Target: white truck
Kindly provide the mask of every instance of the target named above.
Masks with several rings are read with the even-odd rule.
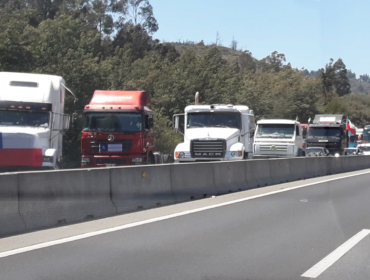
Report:
[[[296,157],[305,156],[305,143],[302,135],[302,131],[300,123],[294,120],[274,119],[265,119],[257,122],[257,127],[254,140],[253,158],[285,157]]]
[[[0,170],[10,171],[17,170],[48,169],[53,169],[61,167],[62,162],[63,132],[69,128],[69,116],[64,113],[65,90],[67,89],[63,77],[48,75],[4,72],[0,72]]]
[[[253,111],[246,106],[228,104],[230,105],[190,105],[185,108],[184,121],[184,130],[180,131],[180,115],[174,115],[175,129],[184,134],[184,142],[177,145],[174,152],[174,157],[175,163],[186,162],[205,161],[241,160],[247,158],[252,151],[253,143],[253,135],[255,127],[255,123]]]

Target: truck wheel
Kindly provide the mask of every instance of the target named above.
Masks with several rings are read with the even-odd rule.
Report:
[[[301,149],[299,149],[298,152],[297,156],[300,157],[304,157],[305,155],[304,151]]]
[[[58,170],[63,168],[63,164],[62,160],[60,161],[56,161],[55,169]]]
[[[155,164],[155,158],[153,154],[149,154],[148,156],[148,160],[147,164]]]

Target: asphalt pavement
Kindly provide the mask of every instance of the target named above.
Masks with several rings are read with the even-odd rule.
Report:
[[[316,184],[205,210],[145,224],[57,245],[0,258],[0,280],[41,279],[96,279],[161,280],[165,279],[238,280],[266,280],[311,279],[301,276],[307,271],[363,229],[370,229],[370,174],[365,174]],[[356,244],[316,278],[320,280],[337,279],[359,280],[370,279],[370,234]],[[293,183],[298,185],[304,182]]]

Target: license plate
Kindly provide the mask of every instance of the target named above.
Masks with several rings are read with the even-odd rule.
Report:
[[[106,164],[106,167],[111,167],[116,166],[116,164]]]
[[[122,150],[122,144],[105,144],[101,143],[100,146],[100,152],[121,152]]]

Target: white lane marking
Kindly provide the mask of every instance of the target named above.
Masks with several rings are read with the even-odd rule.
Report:
[[[311,278],[316,278],[327,269],[337,261],[358,243],[370,233],[370,230],[366,229],[363,229],[358,233],[344,243],[323,259],[303,274],[301,275],[302,277]]]
[[[123,225],[105,229],[69,237],[37,244],[2,252],[0,254],[0,258],[8,257],[9,256],[39,249],[61,244],[79,240],[100,235],[117,231],[134,227],[169,219],[190,214],[207,210],[220,207],[229,205],[262,197],[279,193],[297,189],[322,183],[339,180],[356,176],[364,175],[370,173],[370,171],[360,173],[334,178],[324,180],[317,182],[291,187],[266,193],[244,198],[203,207],[162,216],[128,224]]]

